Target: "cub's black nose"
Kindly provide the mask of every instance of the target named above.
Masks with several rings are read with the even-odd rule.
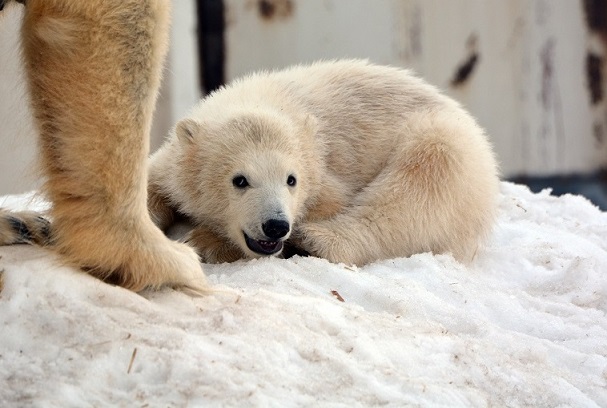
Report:
[[[271,219],[262,224],[262,228],[265,235],[269,238],[273,240],[278,240],[283,237],[287,235],[290,229],[289,223],[283,220]]]

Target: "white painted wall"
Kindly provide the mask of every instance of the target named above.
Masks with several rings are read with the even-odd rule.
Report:
[[[197,44],[197,30],[196,5],[195,0],[173,0],[173,21],[171,32],[171,44],[166,64],[166,68],[162,87],[157,107],[156,116],[152,132],[151,151],[155,150],[176,122],[186,115],[187,111],[201,99],[199,72],[199,66]]]
[[[607,137],[601,136],[600,129],[607,130],[605,101],[595,107],[591,105],[586,81],[585,58],[588,47],[603,55],[605,51],[602,43],[591,37],[585,26],[581,0],[258,0],[227,0],[227,74],[228,80],[255,69],[277,67],[320,59],[350,57],[368,58],[374,62],[411,68],[464,104],[487,130],[498,154],[504,175],[568,173],[588,172],[607,165]],[[457,68],[472,52],[477,52],[480,58],[470,79],[461,87],[450,86]],[[273,18],[262,17],[260,3],[275,5]]]
[[[12,5],[5,9],[0,16],[0,159],[0,194],[23,192],[33,189],[40,184],[35,167],[36,138],[28,103],[28,97],[20,63],[19,40],[18,33],[23,9],[17,5]]]
[[[24,77],[22,73],[19,50],[19,29],[24,7],[17,4],[10,4],[0,16],[0,195],[24,192],[37,188],[41,182],[35,169],[36,159],[36,132],[33,126]],[[195,2],[191,0],[176,0],[173,5],[173,23],[171,35],[171,45],[163,82],[152,129],[151,142],[151,150],[156,149],[176,121],[183,116],[189,108],[199,100],[198,60],[196,46],[196,21]]]

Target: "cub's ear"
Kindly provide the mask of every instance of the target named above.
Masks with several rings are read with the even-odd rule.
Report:
[[[195,135],[199,133],[200,131],[201,124],[190,118],[186,118],[178,122],[175,128],[175,133],[180,141],[189,143],[193,141]]]

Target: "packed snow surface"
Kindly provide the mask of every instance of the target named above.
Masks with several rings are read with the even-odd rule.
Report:
[[[607,215],[579,196],[552,197],[548,192],[534,194],[522,186],[502,182],[499,220],[487,245],[479,249],[471,265],[462,265],[448,255],[419,254],[408,258],[391,259],[360,267],[333,264],[318,258],[266,259],[203,266],[217,293],[196,299],[173,289],[138,294],[103,283],[76,270],[61,266],[56,257],[46,250],[26,246],[0,247],[0,264],[5,286],[0,298],[0,406],[86,407],[117,406],[141,407],[194,406],[462,406],[607,407]],[[41,206],[26,196],[0,198],[0,205],[18,208]]]

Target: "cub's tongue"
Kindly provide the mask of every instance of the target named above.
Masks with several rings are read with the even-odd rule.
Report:
[[[256,240],[252,239],[246,234],[244,234],[245,240],[248,248],[252,251],[262,255],[271,255],[276,253],[283,249],[283,241],[274,241]]]

